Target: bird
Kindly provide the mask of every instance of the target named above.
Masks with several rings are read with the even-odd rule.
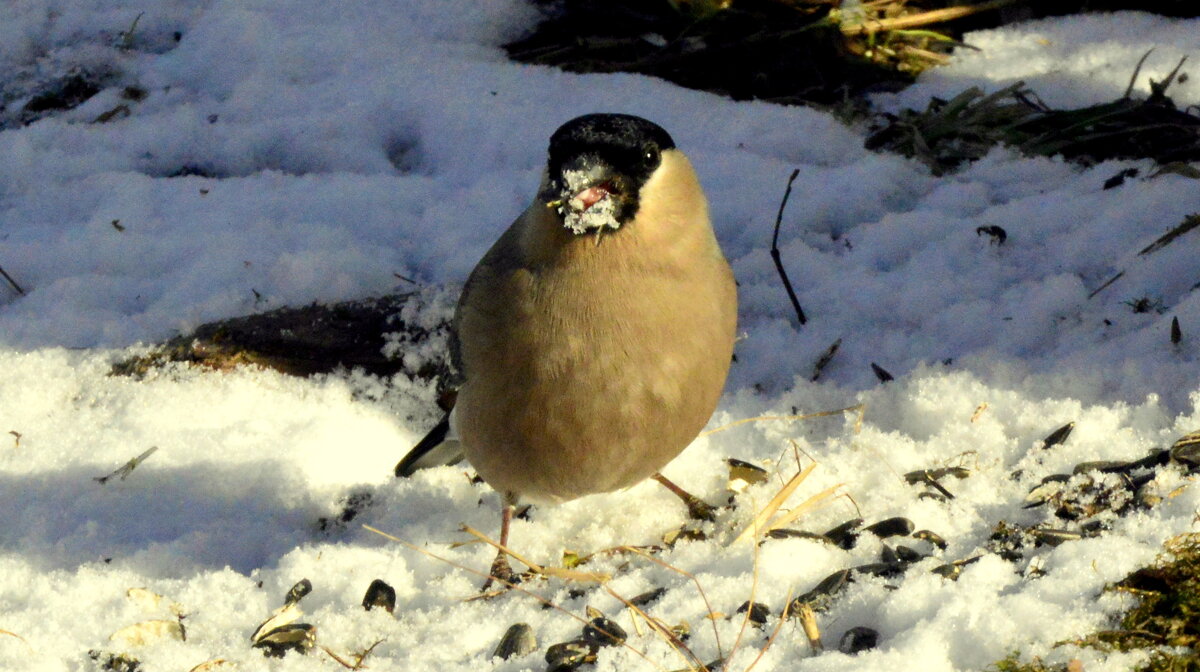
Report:
[[[450,357],[457,394],[452,410],[396,465],[396,476],[409,476],[421,468],[456,463],[464,457],[502,499],[499,551],[488,579],[515,580],[505,553],[514,506],[519,502],[555,503],[626,488],[653,476],[704,514],[704,504],[658,473],[696,438],[716,409],[731,365],[737,321],[737,291],[734,277],[711,226],[707,200],[690,161],[661,126],[636,115],[594,112],[566,121],[550,136],[546,168],[534,199],[482,257],[464,285],[453,319]]]

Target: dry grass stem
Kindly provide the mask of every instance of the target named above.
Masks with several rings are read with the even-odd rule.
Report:
[[[759,545],[755,544],[753,547],[752,566],[752,581],[750,593],[747,603],[745,613],[737,636],[729,654],[729,661],[733,658],[739,648],[746,630],[749,625],[755,602],[757,588],[759,575]]]
[[[855,434],[861,433],[865,417],[865,404],[860,404],[843,410],[846,410],[844,411],[857,410],[857,416],[854,427],[853,432]]]
[[[1170,244],[1181,236],[1200,227],[1200,213],[1194,213],[1185,217],[1181,223],[1138,252],[1138,257],[1151,254]],[[1125,275],[1125,270],[1121,270],[1112,276],[1090,293],[1087,298],[1091,299]]]
[[[1135,66],[1128,85],[1122,97],[1126,99],[1130,98],[1135,87],[1138,76],[1145,62],[1155,49],[1151,48],[1141,57]]]
[[[849,492],[846,492],[839,495],[839,496],[849,500],[851,503],[855,511],[855,517],[862,518],[863,516],[861,510],[856,501],[853,497]]]
[[[364,524],[363,528],[410,549],[451,566],[485,578],[490,576],[490,574],[471,568],[443,557],[435,553],[368,525]],[[524,588],[517,584],[498,577],[490,577],[495,581],[503,584],[509,588],[515,590],[531,597],[547,607],[562,613],[586,626],[590,623],[585,619],[564,609],[556,604]],[[637,655],[648,662],[656,669],[665,671],[663,667],[649,659],[644,653],[625,642],[621,642],[621,646],[632,651]],[[484,542],[493,543],[484,537]],[[644,555],[640,551],[634,551]],[[707,598],[705,600],[707,608]]]
[[[729,544],[734,545],[748,538],[757,538],[760,533],[767,530],[766,523],[774,515],[800,484],[818,466],[815,462],[791,478],[755,517],[747,527]]]
[[[593,583],[604,584],[611,580],[612,576],[606,573],[600,572],[593,572],[579,571],[556,567],[544,567],[537,572],[544,576],[583,583]]]
[[[360,653],[352,655],[356,662],[351,663],[339,656],[328,647],[322,645],[320,648],[338,663],[351,670],[356,670],[367,669],[363,662],[375,648],[385,640],[379,638],[366,649]]]
[[[475,537],[480,541],[489,545],[524,564],[536,574],[544,576],[583,582],[603,583],[611,579],[609,575],[597,572],[587,572],[555,567],[546,567],[533,562],[519,555],[507,547],[503,546],[472,527],[463,524],[461,530]]]
[[[608,594],[624,604],[634,615],[639,617],[679,655],[690,669],[708,670],[707,666],[703,663],[677,635],[661,622],[647,614],[641,609],[606,585],[605,589]],[[640,635],[640,629],[636,624],[639,618],[631,618],[635,630]],[[699,667],[693,669],[693,663]]]
[[[982,402],[977,406],[970,419],[970,423],[974,423],[981,417],[983,413],[988,407],[988,402]]]
[[[852,411],[859,411],[860,415],[857,426],[861,428],[863,404],[834,410],[817,412],[808,414],[775,416],[759,416],[737,420],[701,433],[699,436],[704,437],[736,427],[747,423],[769,421],[795,421],[836,415]]]
[[[652,556],[639,548],[628,546],[626,547],[621,547],[639,555],[665,568],[684,576],[693,582],[705,605],[706,613],[710,616],[715,613],[707,596],[702,586],[696,577],[692,574],[684,570]],[[713,629],[714,639],[720,657],[724,658],[723,650],[715,622],[709,617]]]
[[[485,543],[492,546],[501,552],[523,563],[533,571],[540,574],[544,573],[544,568],[540,565],[529,560],[523,557],[506,547],[492,540],[477,530],[467,525],[462,525],[460,530],[473,536]]]
[[[356,665],[349,662],[344,659],[331,650],[328,646],[321,646],[320,648],[335,661],[347,669],[359,669]]]
[[[798,606],[798,616],[804,632],[812,648],[814,653],[820,653],[824,650],[823,645],[820,639],[820,632],[817,623],[815,613],[810,605],[806,603]]]
[[[235,664],[223,658],[215,658],[198,664],[194,667],[190,668],[188,672],[209,672],[220,669],[235,669]]]
[[[1200,213],[1195,213],[1184,217],[1181,223],[1157,239],[1138,253],[1139,256],[1149,254],[1158,251],[1172,242],[1179,237],[1195,229],[1200,228]]]
[[[638,616],[643,616],[647,619],[650,617],[635,605],[626,605],[630,612],[630,619],[631,625],[636,635],[640,637],[644,635],[640,624],[641,620]]]
[[[743,672],[750,672],[758,663],[772,645],[788,618],[792,601],[793,589],[789,588],[788,592],[785,599],[785,606],[776,625],[764,646],[759,651],[758,655]]]
[[[837,489],[842,487],[845,484],[836,484],[817,494],[812,496],[800,505],[790,510],[770,523],[764,532],[768,532],[772,530],[777,529],[791,523],[800,516],[816,507],[820,503],[834,494]]]
[[[1002,8],[1022,0],[993,0],[975,5],[953,7],[918,13],[900,17],[869,20],[859,24],[847,24],[840,27],[844,35],[855,35],[898,30],[930,25],[958,19],[981,12]]]
[[[795,461],[797,470],[803,470],[803,463],[800,458],[801,454],[813,462],[818,462],[815,458],[804,450],[800,446],[794,439],[788,439],[792,449],[793,457]]]
[[[950,56],[936,52],[907,45],[903,45],[899,51],[903,54],[906,55],[927,60],[937,65],[948,65],[952,60]]]
[[[24,638],[17,634],[7,630],[0,629],[0,635],[6,635],[14,638],[18,640],[24,644],[29,651],[30,654],[36,654],[36,652],[30,644]]]
[[[366,667],[362,664],[368,656],[372,653],[375,648],[385,640],[383,639],[378,639],[360,654],[355,655],[357,660],[353,669],[356,670],[363,669]]]

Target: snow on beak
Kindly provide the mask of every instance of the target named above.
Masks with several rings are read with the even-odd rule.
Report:
[[[593,206],[616,193],[614,186],[611,180],[607,180],[598,184],[584,188],[576,193],[568,202],[570,209],[576,212],[586,212]]]

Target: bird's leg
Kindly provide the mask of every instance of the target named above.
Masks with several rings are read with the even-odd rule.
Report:
[[[495,579],[508,584],[514,583],[519,579],[513,571],[507,557],[505,550],[499,550],[496,557],[491,566],[489,576],[480,590],[485,591],[490,587]],[[501,527],[499,541],[501,547],[507,548],[509,532],[515,504],[506,497],[502,505]]]
[[[672,482],[660,473],[656,473],[651,477],[676,495],[684,502],[692,519],[706,521],[716,521],[715,508]]]

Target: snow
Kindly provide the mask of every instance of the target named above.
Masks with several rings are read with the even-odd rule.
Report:
[[[546,646],[578,637],[581,623],[520,593],[474,602],[479,577],[361,528],[363,522],[464,567],[486,569],[492,553],[458,530],[462,523],[494,535],[498,496],[455,466],[394,480],[391,467],[435,420],[433,383],[344,373],[302,380],[252,368],[220,373],[171,366],[142,380],[108,375],[112,363],[204,322],[277,307],[411,290],[393,274],[414,278],[423,289],[411,316],[431,325],[451,307],[458,283],[537,189],[548,135],[564,120],[590,111],[628,111],[660,123],[691,158],[708,193],[719,238],[740,282],[742,341],[713,429],[748,417],[813,413],[861,405],[864,410],[794,421],[755,421],[699,438],[665,473],[713,503],[726,499],[724,459],[735,456],[779,471],[708,528],[711,541],[682,542],[656,556],[697,580],[633,554],[602,554],[583,568],[615,575],[606,589],[549,579],[526,587],[576,616],[595,606],[630,632],[633,648],[602,649],[595,670],[680,669],[687,663],[643,626],[639,636],[618,598],[668,588],[647,611],[669,624],[690,623],[689,646],[703,662],[731,653],[742,623],[734,611],[752,595],[774,611],[765,632],[748,628],[726,670],[751,666],[786,602],[837,570],[878,560],[882,543],[865,533],[849,551],[798,538],[726,545],[797,469],[793,447],[820,462],[790,505],[840,483],[846,492],[792,525],[819,533],[859,514],[869,522],[901,515],[947,539],[945,551],[909,538],[900,542],[932,555],[896,579],[859,576],[818,618],[828,652],[814,657],[796,621],[786,622],[754,670],[859,670],[980,670],[1016,650],[1057,663],[1079,656],[1088,672],[1133,669],[1140,657],[1053,645],[1103,627],[1128,602],[1101,589],[1154,558],[1166,538],[1193,529],[1200,493],[1170,469],[1160,474],[1161,505],[1116,519],[1104,536],[1033,549],[1015,564],[983,550],[996,523],[1064,525],[1042,509],[1023,509],[1025,494],[1044,477],[1089,460],[1138,458],[1200,427],[1200,299],[1192,233],[1151,255],[1137,253],[1200,208],[1197,182],[1175,174],[1150,179],[1150,162],[1110,162],[1088,169],[1000,149],[953,175],[934,179],[919,163],[862,149],[865,133],[816,110],[732,101],[636,75],[581,75],[507,62],[499,45],[531,28],[538,13],[518,0],[459,5],[413,0],[396,5],[163,0],[155,3],[26,1],[13,4],[1,25],[0,264],[28,293],[0,284],[0,433],[0,477],[0,670],[95,670],[87,651],[123,652],[108,636],[130,624],[174,617],[170,610],[125,597],[140,586],[181,605],[187,641],[162,638],[128,650],[149,670],[183,670],[219,658],[245,669],[341,669],[324,651],[267,660],[247,640],[302,577],[315,587],[301,604],[320,644],[346,658],[380,640],[365,662],[374,669],[541,671]],[[978,48],[879,104],[919,106],[977,84],[990,92],[1022,79],[1052,106],[1085,105],[1120,97],[1139,58],[1153,46],[1135,91],[1200,47],[1200,22],[1123,13],[1041,20],[966,36]],[[617,546],[653,544],[685,521],[682,507],[662,488],[649,484],[534,511],[512,529],[515,550],[550,566],[568,549],[586,555]],[[74,67],[112,75],[108,87],[83,105],[22,127],[12,120],[34,90]],[[783,222],[779,248],[810,322],[798,327],[768,254],[776,210],[791,169],[800,170]],[[968,466],[971,477],[944,481],[955,500],[922,499],[899,475],[934,466]],[[501,633],[518,620],[533,626],[540,652],[507,661],[490,659]],[[855,625],[880,631],[879,648],[854,656],[836,652],[838,638]],[[396,615],[359,606],[369,582],[381,577],[397,590]],[[364,492],[372,502],[353,522],[318,525]],[[402,339],[388,348],[414,366],[435,355],[441,340],[408,350]],[[159,448],[125,478],[94,482],[153,446]],[[1072,420],[1077,428],[1065,444],[1042,451],[1041,438]],[[1170,89],[1180,106],[1200,103],[1195,77]],[[982,554],[953,582],[928,570]],[[817,382],[809,381],[815,361],[839,337],[842,345]],[[1141,175],[1107,191],[1104,180],[1132,166]],[[123,103],[131,115],[101,124],[86,123]],[[976,233],[984,225],[1007,230],[1004,246]],[[1163,310],[1134,314],[1129,302],[1158,301]],[[127,85],[149,92],[141,102],[121,98]],[[1169,343],[1171,318],[1181,322],[1183,342]],[[141,12],[128,50],[116,47]],[[880,385],[872,361],[897,378]],[[697,584],[720,617],[710,621]]]

